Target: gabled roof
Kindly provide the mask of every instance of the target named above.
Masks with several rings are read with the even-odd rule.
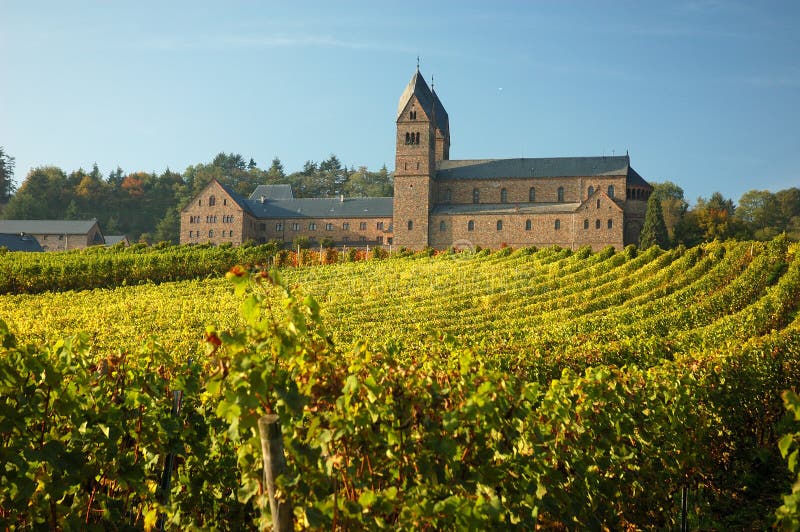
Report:
[[[85,235],[97,224],[97,220],[0,220],[0,233],[13,234],[27,233],[28,234],[58,234],[71,235],[76,234]]]
[[[571,213],[576,211],[581,205],[581,203],[525,203],[515,204],[503,203],[495,204],[482,203],[478,204],[437,204],[433,210],[433,214],[499,214],[528,214]]]
[[[258,185],[248,198],[252,200],[258,200],[262,195],[265,199],[282,200],[295,199],[291,185],[287,184],[272,184],[270,185]]]
[[[401,95],[398,105],[397,116],[398,119],[413,96],[416,96],[421,106],[425,112],[435,123],[437,128],[446,136],[449,132],[449,118],[447,113],[437,95],[431,90],[422,76],[418,69],[415,73]]]
[[[592,210],[595,208],[590,205],[595,199],[599,199],[601,197],[607,199],[611,205],[619,211],[623,211],[622,207],[615,199],[611,197],[604,191],[600,189],[596,189],[585,201],[581,202],[580,206],[576,211],[581,211]]]
[[[393,217],[393,197],[352,198],[339,198],[297,198],[286,200],[268,200],[252,199],[246,200],[249,211],[258,218],[348,218],[371,217]]]
[[[640,174],[630,167],[627,176],[627,186],[637,186],[645,188],[652,189],[652,187]]]
[[[447,160],[437,161],[436,179],[472,179],[507,178],[603,176],[623,176],[628,175],[629,167],[629,160],[627,156],[596,157],[527,158],[509,159],[463,160]]]
[[[229,186],[218,181],[216,179],[212,180],[217,183],[233,200],[236,204],[244,210],[250,212],[248,200],[236,192]]]
[[[36,252],[41,252],[44,250],[36,239],[26,234],[10,234],[0,233],[0,247],[4,247],[11,251]]]

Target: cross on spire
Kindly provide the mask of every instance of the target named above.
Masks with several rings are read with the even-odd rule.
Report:
[[[420,67],[420,58],[418,54],[417,59],[417,71],[419,71]]]

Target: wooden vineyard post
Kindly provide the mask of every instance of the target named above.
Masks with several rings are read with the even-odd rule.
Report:
[[[282,440],[282,435],[278,415],[272,414],[260,417],[258,424],[262,449],[265,483],[267,487],[274,531],[284,532],[293,530],[293,510],[288,496],[284,493],[280,501],[276,497],[276,490],[275,479],[286,470],[286,464]]]
[[[175,442],[171,441],[169,450],[166,456],[160,484],[159,487],[161,497],[161,503],[165,505],[169,502],[171,479],[175,464],[176,454],[174,451],[174,446]],[[183,392],[179,390],[173,390],[173,401],[171,413],[172,417],[178,417],[182,406]],[[157,522],[157,530],[164,530],[165,522],[164,520],[165,516],[161,514]]]

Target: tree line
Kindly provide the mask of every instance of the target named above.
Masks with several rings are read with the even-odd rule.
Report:
[[[247,160],[240,154],[220,153],[210,162],[189,166],[182,174],[166,168],[162,173],[140,171],[127,173],[118,167],[105,176],[95,163],[89,171],[80,168],[69,173],[55,166],[36,167],[29,172],[17,190],[13,186],[14,159],[0,147],[0,217],[7,219],[97,219],[105,235],[124,234],[134,241],[155,242],[165,241],[179,242],[180,210],[214,178],[244,196],[248,196],[258,184],[291,184],[296,197],[331,197],[343,194],[349,197],[391,196],[393,192],[393,176],[384,165],[377,171],[371,171],[366,166],[346,167],[335,154],[320,162],[308,160],[300,171],[287,174],[279,158],[275,156],[268,169],[261,169],[253,158]]]
[[[96,164],[88,172],[81,168],[68,174],[58,167],[48,166],[31,169],[17,191],[13,185],[14,160],[0,145],[0,217],[7,219],[98,219],[104,234],[126,234],[131,240],[149,242],[178,241],[181,209],[214,178],[247,197],[258,184],[291,184],[297,197],[332,197],[343,194],[349,197],[393,196],[393,174],[384,166],[374,172],[364,166],[347,168],[335,154],[320,162],[306,161],[301,170],[287,174],[280,159],[275,157],[267,169],[260,168],[254,159],[231,153],[218,153],[211,162],[189,166],[180,174],[167,168],[162,174],[143,172],[126,173],[119,167],[104,177]],[[793,240],[800,240],[800,188],[794,187],[774,192],[766,190],[751,190],[743,194],[737,204],[717,191],[708,198],[699,198],[691,209],[681,187],[670,181],[653,183],[654,189],[648,202],[648,212],[640,239],[640,248],[656,244],[664,248],[682,244],[689,246],[716,239],[724,240],[728,238],[766,240],[784,232]]]
[[[708,198],[698,198],[694,206],[690,209],[681,187],[670,181],[652,184],[654,189],[648,201],[647,213],[640,237],[640,248],[656,245],[666,248],[680,245],[693,246],[705,241],[730,239],[767,241],[784,232],[792,240],[800,240],[800,188],[793,187],[773,193],[767,190],[751,190],[744,193],[736,205],[731,198],[726,198],[719,192],[715,192]]]

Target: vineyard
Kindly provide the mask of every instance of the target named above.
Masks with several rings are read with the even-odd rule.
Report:
[[[800,484],[795,483],[799,442],[797,395],[800,372],[800,247],[780,237],[770,242],[716,242],[693,248],[590,252],[548,248],[372,257],[288,256],[253,247],[250,252],[209,248],[122,252],[125,260],[103,252],[78,254],[69,268],[0,254],[0,270],[14,276],[0,299],[0,490],[0,527],[240,529],[269,527],[257,420],[267,412],[280,417],[288,469],[278,480],[280,496],[291,500],[297,529],[659,529],[676,527],[681,519],[681,497],[688,499],[686,515],[692,529],[754,529],[799,527]],[[246,265],[213,277],[233,258]],[[92,268],[105,274],[103,282],[90,283]],[[258,264],[287,264],[267,274]]]

